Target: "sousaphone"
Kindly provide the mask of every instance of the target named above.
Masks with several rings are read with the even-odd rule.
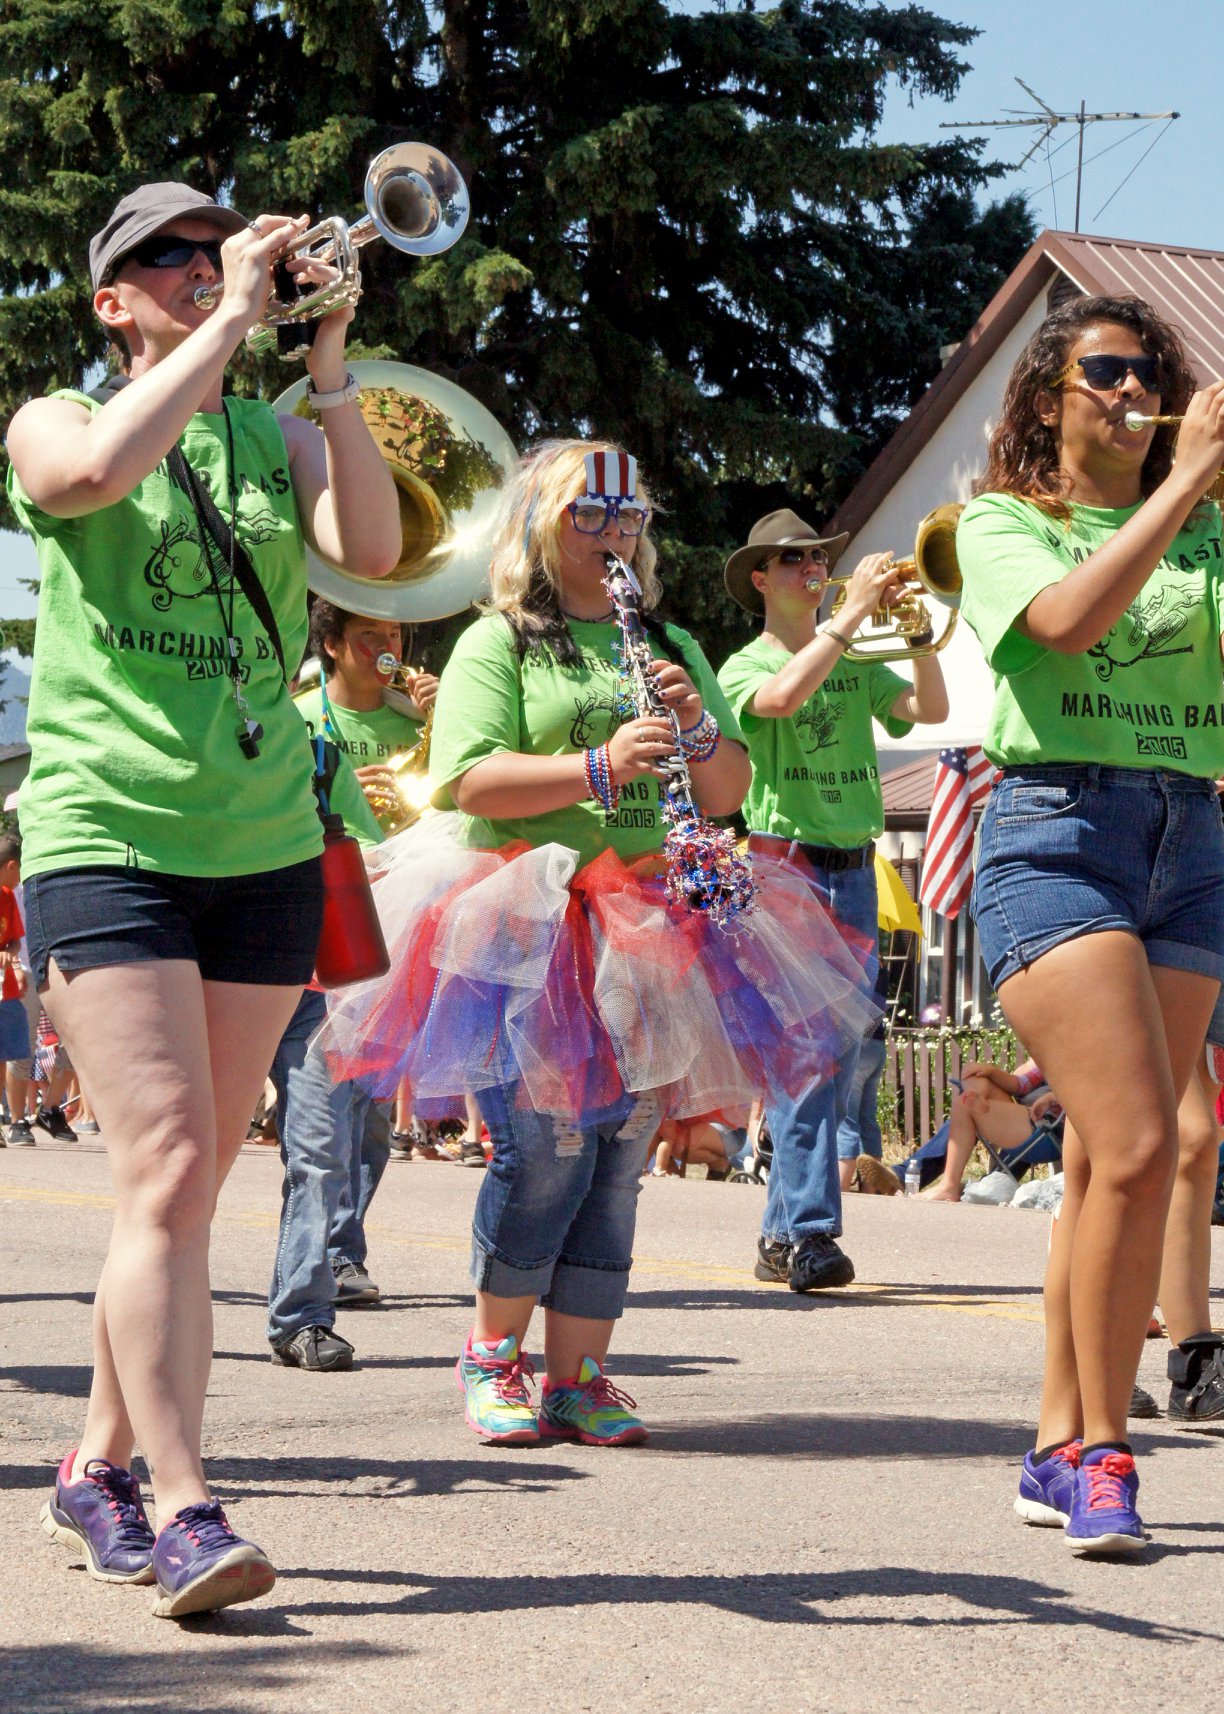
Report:
[[[357,360],[348,366],[361,388],[358,404],[395,482],[400,508],[401,555],[393,571],[383,578],[367,578],[327,564],[308,548],[308,586],[317,594],[352,613],[404,622],[428,622],[464,611],[487,589],[489,554],[502,488],[518,457],[507,433],[485,407],[458,386],[416,366],[392,361]],[[274,400],[275,411],[319,420],[306,401],[307,377],[303,376]]]

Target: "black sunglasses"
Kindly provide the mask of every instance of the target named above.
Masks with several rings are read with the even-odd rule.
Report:
[[[222,243],[221,239],[197,240],[171,233],[163,233],[146,239],[129,251],[123,260],[134,260],[144,269],[166,269],[184,267],[190,263],[197,252],[201,253],[215,270],[220,268]]]
[[[1152,393],[1160,391],[1160,358],[1154,355],[1124,356],[1094,354],[1083,356],[1068,363],[1055,379],[1054,385],[1064,384],[1075,369],[1079,369],[1088,385],[1095,390],[1114,390],[1123,385],[1128,373],[1132,373],[1146,392]]]

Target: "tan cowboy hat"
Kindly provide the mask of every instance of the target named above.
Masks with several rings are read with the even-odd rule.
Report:
[[[834,566],[849,539],[849,532],[823,538],[791,509],[780,509],[758,520],[749,533],[747,545],[736,550],[727,561],[723,577],[727,591],[742,608],[757,616],[764,615],[764,599],[751,580],[752,572],[761,568],[767,557],[783,548],[824,546],[827,550],[829,570]]]

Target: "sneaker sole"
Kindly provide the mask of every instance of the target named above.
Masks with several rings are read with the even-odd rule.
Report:
[[[47,1500],[40,1511],[40,1525],[49,1539],[65,1547],[84,1560],[89,1575],[96,1580],[116,1584],[146,1585],[154,1582],[154,1572],[151,1564],[135,1573],[115,1573],[100,1567],[94,1558],[93,1544],[64,1515],[56,1513],[52,1501]]]
[[[1018,1496],[1014,1502],[1014,1510],[1026,1523],[1041,1527],[1054,1527],[1065,1528],[1069,1515],[1037,1501]]]
[[[852,1283],[856,1277],[853,1264],[847,1261],[846,1266],[834,1270],[827,1276],[811,1282],[800,1283],[788,1278],[788,1283],[791,1290],[800,1294],[843,1287]]]
[[[602,1437],[580,1430],[567,1427],[555,1426],[542,1418],[539,1430],[540,1439],[561,1440],[593,1446],[610,1447],[643,1444],[649,1437],[648,1430],[642,1425],[629,1429],[616,1436]]]
[[[370,1308],[378,1305],[382,1294],[376,1290],[372,1292],[362,1292],[350,1294],[338,1294],[333,1301],[336,1308]]]
[[[276,1582],[276,1572],[268,1560],[253,1547],[244,1546],[234,1550],[194,1581],[175,1593],[163,1593],[155,1602],[152,1609],[154,1617],[179,1618],[195,1613],[212,1611],[231,1605],[255,1599],[269,1592]]]
[[[766,1263],[758,1260],[753,1269],[753,1275],[757,1280],[767,1283],[789,1284],[789,1273],[776,1271]]]
[[[1074,1538],[1069,1535],[1065,1536],[1066,1543],[1073,1553],[1082,1557],[1108,1556],[1139,1553],[1147,1546],[1147,1537],[1118,1533],[1092,1538]]]
[[[353,1354],[349,1352],[342,1353],[333,1361],[310,1363],[305,1363],[299,1360],[296,1354],[273,1347],[270,1358],[273,1363],[311,1373],[349,1372],[353,1368]]]

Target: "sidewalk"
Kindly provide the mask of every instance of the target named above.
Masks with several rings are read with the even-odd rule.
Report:
[[[315,1376],[270,1364],[262,1319],[280,1195],[275,1151],[245,1148],[224,1195],[214,1241],[217,1352],[206,1427],[209,1472],[238,1529],[270,1550],[282,1579],[264,1601],[178,1626],[151,1619],[149,1591],[92,1583],[36,1526],[42,1496],[81,1419],[88,1382],[89,1302],[109,1229],[109,1184],[102,1152],[84,1145],[0,1153],[0,1513],[6,1545],[0,1579],[0,1704],[23,1714],[277,1714],[607,1710],[609,1714],[772,1714],[776,1710],[1034,1711],[1171,1709],[1212,1696],[1224,1652],[1224,1444],[1158,1423],[1136,1425],[1145,1517],[1157,1540],[1141,1566],[1076,1561],[1055,1531],[1026,1529],[1011,1513],[1016,1461],[1026,1445],[1041,1355],[1040,1284],[1048,1225],[1043,1215],[866,1197],[848,1198],[846,1244],[860,1277],[847,1291],[803,1299],[750,1277],[762,1193],[757,1187],[650,1180],[643,1190],[635,1287],[611,1367],[654,1431],[645,1449],[483,1448],[464,1427],[452,1366],[468,1326],[467,1221],[480,1175],[417,1162],[388,1172],[372,1217],[370,1267],[386,1306],[342,1318],[361,1365],[350,1374]],[[1163,1400],[1163,1348],[1149,1343],[1141,1380]],[[1216,1299],[1224,1295],[1224,1250],[1216,1233]]]

